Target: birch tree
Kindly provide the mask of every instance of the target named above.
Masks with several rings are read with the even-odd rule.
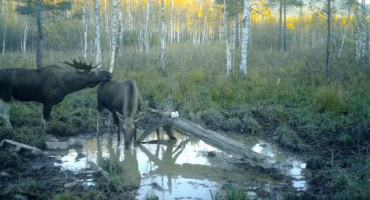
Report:
[[[150,2],[151,1],[147,0],[147,11],[146,16],[145,29],[144,34],[145,32],[144,39],[144,53],[147,54],[148,54],[149,50],[150,43],[149,30],[149,24],[150,8]]]
[[[226,33],[225,32],[226,50],[226,60],[227,74],[226,72],[227,77],[230,77],[232,74],[231,56],[231,53],[229,43],[229,36],[227,27],[226,6],[226,1],[224,0],[224,29]]]
[[[122,10],[121,6],[122,4],[122,0],[120,0],[118,4],[119,11],[119,15],[118,30],[118,43],[116,45],[116,49],[115,56],[119,55],[121,46],[122,45],[123,37],[124,28],[123,24],[122,15]]]
[[[355,55],[355,59],[356,61],[360,61],[361,55],[361,43],[359,35],[360,27],[359,23],[358,8],[358,2],[355,2],[355,8],[354,12],[356,20],[355,41],[356,51]]]
[[[83,13],[82,15],[83,31],[84,34],[83,39],[84,37],[83,44],[83,53],[82,51],[83,57],[83,59],[86,63],[87,55],[87,31],[86,14],[86,0],[82,0],[82,9]]]
[[[349,5],[348,11],[348,15],[345,28],[342,39],[341,45],[339,50],[338,55],[337,57],[340,58],[341,56],[342,50],[344,46],[344,42],[347,36],[348,27],[350,19],[351,14],[351,10]]]
[[[22,50],[25,54],[26,50],[27,39],[28,31],[28,21],[26,16],[25,19],[25,26],[23,40],[22,46]]]
[[[7,30],[8,18],[8,9],[7,2],[5,2],[5,23],[3,37],[3,46],[2,53],[5,54],[6,44],[6,34]]]
[[[116,0],[112,0],[112,21],[111,38],[111,57],[110,61],[109,72],[113,73],[115,57],[116,43]]]
[[[366,30],[365,23],[366,13],[365,0],[362,0],[361,9],[362,7],[362,13],[361,30],[361,38],[360,43],[361,41],[360,50],[360,57],[361,63],[364,63],[365,52],[366,46],[366,41],[365,28]]]
[[[239,77],[246,78],[247,72],[247,49],[248,45],[249,27],[249,18],[250,0],[244,0],[243,20],[242,23],[243,30],[242,31],[242,39],[241,56],[241,60],[239,70]]]
[[[329,73],[330,65],[330,50],[331,32],[331,11],[332,13],[331,6],[331,0],[327,0],[327,33],[327,43],[326,56],[326,60],[325,75],[326,79],[329,79],[330,71]]]
[[[164,7],[164,0],[162,0],[161,13],[161,55],[160,57],[162,65],[162,74],[166,73],[165,72],[165,62],[164,58],[165,48],[165,24]]]
[[[99,4],[99,0],[95,0],[95,23],[96,27],[95,34],[95,59],[97,64],[102,64],[101,61],[102,59],[101,54],[100,37],[100,17]],[[102,66],[103,65],[99,66],[102,67]]]

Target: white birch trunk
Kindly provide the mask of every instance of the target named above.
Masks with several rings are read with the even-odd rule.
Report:
[[[206,24],[207,16],[205,16],[204,19],[204,24],[203,37],[203,43],[205,43],[206,29]]]
[[[361,31],[361,42],[360,40],[361,44],[360,46],[361,50],[360,49],[361,56],[360,54],[361,61],[364,61],[364,59],[363,59],[365,55],[366,44],[365,27],[366,8],[365,7],[365,0],[362,0],[362,14]]]
[[[124,29],[122,17],[122,0],[120,0],[118,4],[119,12],[118,33],[117,32],[119,39],[118,37],[118,42],[116,46],[116,50],[115,54],[116,58],[120,53],[123,39],[123,35]]]
[[[95,0],[95,23],[96,27],[95,38],[95,56],[96,64],[97,64],[101,63],[100,68],[102,67],[102,62],[101,64],[102,58],[101,53],[100,36],[100,17],[99,4],[99,0]]]
[[[146,17],[144,39],[144,53],[147,54],[148,54],[150,46],[149,30],[148,26],[149,28],[149,21],[150,11],[150,7],[149,7],[150,2],[151,1],[147,0],[147,10]]]
[[[115,55],[116,45],[116,0],[112,0],[112,20],[111,37],[111,57],[110,61],[109,72],[112,73],[114,68]]]
[[[25,54],[26,50],[27,39],[28,31],[28,21],[26,16],[25,19],[25,27],[24,31],[23,42],[22,47],[23,45],[22,49]]]
[[[177,37],[177,41],[179,45],[180,42],[180,23],[178,18],[178,29],[177,34],[178,32]]]
[[[231,53],[229,45],[229,36],[227,31],[227,27],[226,10],[226,1],[224,0],[224,29],[226,33],[225,32],[226,50],[226,60],[227,74],[226,72],[227,77],[230,77],[232,74],[231,56]]]
[[[358,4],[356,3],[355,13],[356,21],[356,25],[355,38],[356,52],[355,56],[355,60],[358,61],[360,60],[361,53],[360,44],[360,40],[359,33],[360,29],[358,19],[359,18],[358,15]]]
[[[242,43],[241,52],[241,60],[239,70],[239,76],[245,78],[246,78],[247,72],[247,50],[248,44],[249,26],[249,15],[250,1],[248,0],[244,0],[243,23],[242,21],[243,27]]]
[[[160,57],[162,65],[162,72],[164,75],[165,71],[165,62],[164,58],[165,48],[165,27],[164,4],[164,0],[162,0],[161,15],[161,57]]]
[[[4,27],[3,40],[3,45],[2,54],[5,54],[6,44],[6,34],[7,30],[8,18],[8,11],[7,2],[5,2],[5,12],[6,12],[5,16],[6,14],[5,19],[6,20],[5,23]]]
[[[86,14],[86,0],[83,0],[82,3],[82,9],[83,13],[82,17],[83,27],[83,52],[82,50],[83,58],[84,62],[86,62],[87,56],[87,31]]]
[[[131,2],[132,1],[128,0],[128,30],[130,31],[132,29],[131,26],[132,22],[131,24],[132,21],[131,10]]]
[[[170,23],[170,43],[171,45],[173,41],[173,37],[174,33],[173,35],[174,30],[173,19],[173,7],[174,5],[173,0],[172,0],[171,7]]]
[[[341,56],[342,51],[346,37],[347,37],[348,27],[351,14],[350,10],[349,8],[349,13],[348,15],[347,22],[343,35],[341,46],[339,50],[338,56],[336,57],[340,58]]]
[[[107,11],[107,0],[103,0],[105,1],[104,4],[104,17],[105,21],[104,19],[105,23],[105,31],[108,32],[109,32],[109,25]]]

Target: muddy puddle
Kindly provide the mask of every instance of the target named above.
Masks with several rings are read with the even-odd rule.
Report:
[[[128,150],[124,149],[122,142],[118,143],[116,137],[109,134],[102,135],[97,142],[96,136],[86,137],[81,137],[83,144],[83,148],[76,149],[72,149],[65,151],[49,151],[50,155],[60,158],[62,162],[55,163],[56,166],[61,166],[61,170],[71,170],[77,173],[89,173],[88,169],[89,167],[88,161],[101,164],[108,158],[117,165],[122,167],[123,171],[117,171],[117,173],[128,186],[137,186],[136,199],[144,200],[146,195],[156,195],[160,200],[179,199],[199,199],[211,200],[211,193],[215,194],[217,191],[226,189],[229,184],[248,189],[248,194],[253,200],[257,195],[258,191],[264,190],[268,193],[272,186],[287,184],[280,180],[272,179],[269,175],[253,170],[249,170],[241,169],[236,163],[241,163],[238,159],[195,138],[189,138],[177,132],[174,133],[177,138],[177,143],[173,145],[153,144],[142,144]],[[286,152],[283,152],[273,145],[256,138],[244,135],[235,139],[257,152],[271,157],[271,161],[282,168],[286,176],[291,177],[293,187],[298,190],[305,190],[307,186],[301,171],[305,168],[305,163],[301,162],[298,158]],[[94,186],[93,180],[82,180],[86,185]],[[145,140],[157,140],[156,135],[153,134]],[[165,134],[162,139],[168,139]]]

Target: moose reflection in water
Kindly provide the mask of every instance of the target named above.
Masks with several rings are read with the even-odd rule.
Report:
[[[120,142],[117,142],[114,148],[113,145],[112,137],[107,137],[107,149],[109,154],[109,158],[104,158],[102,152],[102,147],[101,143],[99,139],[97,141],[97,164],[107,171],[116,175],[116,178],[125,186],[136,187],[140,187],[141,179],[141,175],[139,169],[136,149],[122,149],[124,158],[121,161],[121,155]]]

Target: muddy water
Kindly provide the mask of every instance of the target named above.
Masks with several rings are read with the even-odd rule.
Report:
[[[52,155],[59,156],[63,163],[54,163],[64,169],[75,171],[76,173],[84,171],[89,168],[87,161],[92,161],[96,163],[101,163],[106,157],[121,166],[124,170],[118,173],[126,185],[133,186],[138,186],[139,188],[136,192],[136,198],[142,200],[147,194],[155,195],[161,199],[165,200],[170,199],[202,199],[206,200],[211,199],[211,192],[214,194],[219,190],[231,183],[237,186],[251,189],[248,193],[250,197],[256,197],[256,190],[264,190],[268,191],[271,185],[278,185],[284,183],[254,170],[243,170],[234,165],[240,161],[232,156],[207,144],[203,141],[186,137],[176,132],[174,133],[178,140],[175,145],[142,144],[128,150],[124,150],[122,142],[117,142],[117,137],[112,137],[108,134],[100,136],[98,142],[95,136],[89,137],[82,137],[83,143],[83,148],[77,149],[71,149],[67,151],[56,151],[48,152]],[[293,180],[292,185],[298,190],[303,190],[307,187],[305,180],[301,173],[302,169],[305,168],[305,163],[303,163],[293,156],[278,150],[276,147],[261,140],[243,135],[244,136],[236,139],[257,152],[271,157],[271,161],[282,168],[287,176],[291,176]],[[155,133],[147,138],[147,140],[157,140]],[[91,180],[82,180],[88,185],[95,185]],[[209,157],[208,152],[214,152],[216,157]],[[85,157],[79,158],[83,153]],[[168,139],[164,135],[162,139]]]

